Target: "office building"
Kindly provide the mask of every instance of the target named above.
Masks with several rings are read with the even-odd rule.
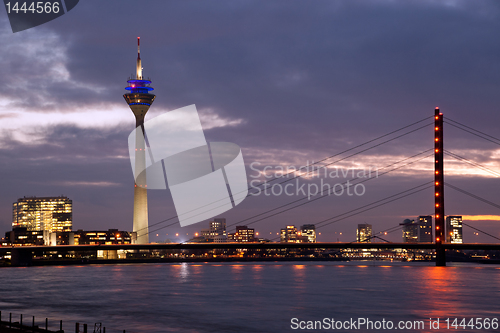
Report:
[[[226,230],[226,218],[215,218],[209,222],[209,229],[202,229],[200,232],[200,237],[204,238],[207,242],[227,242],[228,236]]]
[[[44,231],[42,230],[29,230],[25,227],[17,227],[10,231],[5,233],[5,239],[4,237],[5,242],[13,245],[24,246],[31,246],[44,245],[44,239],[43,235]]]
[[[227,236],[226,231],[226,219],[224,218],[215,218],[210,222],[209,227],[209,234],[211,237],[222,236]]]
[[[12,225],[13,229],[20,228],[25,228],[29,231],[65,232],[72,231],[72,201],[63,195],[59,197],[28,197],[20,198],[17,202],[13,203],[13,220]]]
[[[209,229],[210,233],[210,237],[215,243],[227,242],[226,223],[226,219],[224,218],[214,218],[210,223],[210,227]]]
[[[447,216],[446,219],[446,242],[451,243],[459,244],[463,243],[463,237],[462,226],[463,228],[462,220],[462,216]]]
[[[432,229],[432,216],[419,216],[418,219],[419,228],[418,231],[418,241],[420,242],[424,242],[428,243],[433,242]]]
[[[372,225],[370,224],[365,223],[363,224],[358,224],[357,233],[357,242],[371,242],[372,236]]]
[[[304,239],[305,242],[312,243],[316,243],[316,234],[315,225],[313,224],[306,224],[301,226],[301,235]]]
[[[289,242],[291,243],[295,243],[299,242],[297,228],[293,225],[289,225],[285,228],[280,230],[280,242],[285,243]]]
[[[400,225],[402,226],[403,230],[402,229],[403,235],[403,242],[408,243],[417,243],[419,238],[418,239],[419,231],[419,224],[416,220],[405,219]]]
[[[236,228],[236,232],[234,233],[228,234],[228,241],[233,242],[253,242],[257,241],[255,238],[255,231],[253,228],[249,228],[246,226],[237,226]]]
[[[133,234],[126,231],[120,231],[117,229],[110,229],[106,231],[90,231],[78,230],[74,232],[74,241],[73,241],[75,245],[104,245],[125,244],[129,244],[133,243]]]

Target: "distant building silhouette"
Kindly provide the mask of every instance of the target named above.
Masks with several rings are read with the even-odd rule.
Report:
[[[408,243],[417,243],[419,239],[419,223],[414,220],[406,219],[400,224],[403,228],[403,235],[402,233],[403,238],[403,242]]]
[[[432,216],[419,216],[418,220],[419,224],[418,235],[418,241],[421,242],[431,242],[433,241],[432,230]]]
[[[370,224],[365,223],[363,224],[358,224],[357,233],[357,242],[371,242],[372,236],[372,225]]]
[[[451,243],[459,243],[457,244],[463,243],[463,231],[462,216],[447,216],[446,219],[446,242]]]

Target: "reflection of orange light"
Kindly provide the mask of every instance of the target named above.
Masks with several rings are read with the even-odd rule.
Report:
[[[453,235],[453,232],[450,232],[450,235]]]

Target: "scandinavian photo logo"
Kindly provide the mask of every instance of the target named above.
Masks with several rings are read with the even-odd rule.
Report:
[[[379,177],[379,170],[375,167],[353,167],[347,168],[336,166],[326,166],[313,162],[307,161],[306,165],[297,167],[292,165],[268,165],[262,166],[260,162],[252,162],[249,167],[254,173],[250,174],[250,188],[255,191],[249,195],[256,196],[262,195],[269,196],[305,196],[309,200],[317,195],[352,196],[363,196],[366,192],[366,188],[363,183],[370,179]],[[275,179],[283,179],[278,183],[269,183]]]
[[[144,123],[143,128],[137,127],[128,137],[129,154],[136,186],[148,189],[170,189],[177,214],[181,226],[187,226],[213,217],[229,210],[243,201],[248,193],[248,186],[245,166],[241,150],[236,144],[224,142],[206,142],[199,116],[195,105],[190,105],[158,116]]]

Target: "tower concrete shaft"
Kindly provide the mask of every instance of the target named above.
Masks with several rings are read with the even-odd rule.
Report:
[[[140,39],[138,36],[138,54],[136,72],[136,78],[128,80],[128,85],[125,89],[131,91],[123,95],[126,101],[133,113],[136,119],[136,128],[140,128],[140,131],[136,131],[135,150],[135,170],[145,170],[146,162],[146,147],[144,137],[144,122],[145,116],[154,100],[156,96],[149,91],[155,90],[150,86],[151,80],[143,80],[142,65],[140,57]],[[137,243],[142,244],[149,243],[148,212],[146,170],[139,174],[135,180],[134,189],[133,231],[137,233]]]

